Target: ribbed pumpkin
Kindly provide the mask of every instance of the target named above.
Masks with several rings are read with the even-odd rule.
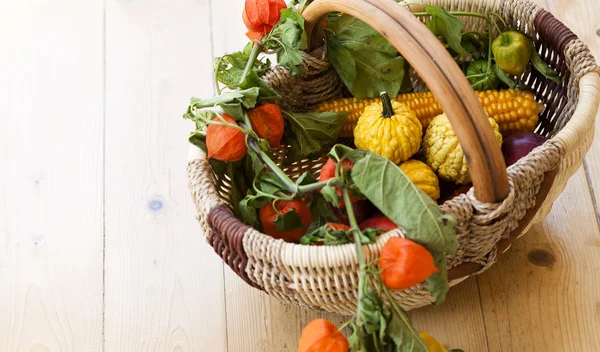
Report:
[[[422,126],[415,113],[404,104],[396,102],[391,102],[388,93],[381,93],[381,102],[375,103],[366,107],[363,113],[359,119],[354,131],[355,145],[361,149],[367,149],[388,159],[397,164],[408,159],[420,149],[422,133]]]
[[[438,177],[432,169],[426,164],[417,160],[408,160],[401,164],[400,168],[413,183],[435,201],[440,198],[440,190]]]

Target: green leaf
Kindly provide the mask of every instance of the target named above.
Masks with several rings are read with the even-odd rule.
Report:
[[[278,64],[289,69],[292,75],[303,73],[302,62],[302,51],[307,48],[307,41],[306,34],[304,30],[304,20],[299,14],[295,12],[293,8],[286,8],[281,11],[281,16],[278,23],[268,36],[266,43],[266,47],[276,51]]]
[[[444,253],[438,252],[434,252],[432,253],[434,260],[435,266],[441,271],[430,276],[427,280],[429,290],[435,299],[434,305],[438,306],[444,302],[447,293],[449,289],[447,266],[446,257]]]
[[[404,57],[377,52],[353,51],[352,53],[356,62],[356,77],[351,91],[354,97],[359,99],[379,96],[382,91],[386,91],[391,96],[397,96],[404,77]]]
[[[253,45],[250,41],[242,51],[229,54],[222,57],[218,57],[214,60],[213,67],[216,74],[216,79],[230,89],[234,90],[238,88],[245,89],[256,87],[260,88],[260,98],[265,99],[279,99],[278,93],[259,77],[270,68],[271,64],[268,58],[265,63],[257,59],[253,67],[242,81],[242,76],[246,65],[249,59]]]
[[[356,153],[355,154],[356,150],[343,144],[335,144],[332,148],[328,155],[334,161],[338,162],[346,155],[347,159],[355,163],[361,155]]]
[[[356,77],[356,65],[353,57],[349,50],[342,46],[340,42],[334,34],[329,31],[326,31],[327,39],[327,57],[346,86],[351,91]]]
[[[251,70],[248,74],[243,82],[239,86],[240,88],[245,89],[255,87],[259,87],[259,100],[277,100],[281,99],[279,93],[275,90],[263,80],[261,79],[256,71]]]
[[[466,76],[467,79],[471,84],[474,90],[479,91],[493,89],[497,88],[500,83],[500,81],[496,75],[492,67],[488,65],[488,60],[477,60],[472,62],[471,62],[467,69]]]
[[[545,77],[551,80],[556,83],[560,84],[562,83],[562,79],[555,70],[546,63],[543,60],[539,54],[535,49],[531,57],[531,62],[535,69],[539,72]]]
[[[347,113],[335,113],[331,112],[311,113],[290,113],[286,112],[284,114],[289,126],[284,130],[284,134],[291,147],[288,151],[285,162],[290,163],[311,155],[319,153],[326,147],[335,142],[342,130]]]
[[[407,231],[407,237],[426,246],[430,250],[449,253],[454,253],[458,246],[454,228],[456,221],[449,215],[443,214],[435,202],[413,184],[400,168],[387,159],[367,151],[365,156],[356,162],[352,174],[353,181],[363,194],[385,215],[395,223],[400,225]]]
[[[275,223],[277,231],[289,231],[300,228],[304,226],[302,222],[300,217],[294,207],[284,214],[279,214],[277,218],[274,223]]]
[[[305,172],[296,180],[296,184],[299,185],[306,185],[311,184],[317,182],[317,179],[311,174],[307,172]]]
[[[328,225],[324,224],[308,232],[301,238],[300,242],[301,244],[310,245],[322,244],[327,245],[339,245],[344,244],[353,243],[347,232],[343,230],[331,230]]]
[[[206,142],[206,135],[203,133],[195,132],[191,132],[189,137],[188,139],[191,144],[197,147],[202,150],[205,154],[207,153]]]
[[[383,36],[364,22],[350,15],[342,15],[339,19],[328,26],[329,30],[334,32],[337,37],[341,45],[349,50],[387,53],[393,55],[397,54],[397,49]]]
[[[191,98],[191,100],[188,114],[194,115],[198,109],[226,104],[230,105],[233,104],[241,104],[245,109],[255,108],[260,91],[259,87],[253,87],[247,89],[228,92],[218,96],[208,99]]]
[[[394,96],[398,94],[405,76],[404,59],[398,55],[397,50],[380,34],[365,23],[351,16],[345,14],[330,23],[327,29],[327,47],[329,59],[346,86],[355,98],[359,99],[378,96],[381,91],[387,91],[389,95]]]
[[[497,64],[494,64],[493,67],[495,73],[499,80],[511,89],[514,89],[516,85],[515,83],[506,72],[501,69]]]
[[[265,169],[264,163],[263,162],[257,154],[257,153],[252,150],[252,149],[248,148],[247,157],[249,157],[252,168],[253,171],[255,176],[262,174]]]
[[[209,159],[208,161],[213,171],[216,175],[221,175],[225,173],[227,169],[227,164],[226,162],[214,159]]]
[[[326,201],[332,204],[336,207],[339,207],[340,200],[340,196],[338,194],[338,190],[336,187],[330,186],[326,186],[321,189],[321,193]]]
[[[280,191],[286,191],[287,187],[275,173],[271,172],[262,172],[257,176],[256,181],[261,191],[268,194],[272,195]]]
[[[280,11],[281,13],[279,22],[282,23],[294,24],[300,31],[300,37],[295,36],[287,38],[289,44],[295,46],[298,50],[303,50],[307,49],[307,37],[305,32],[304,23],[304,18],[297,12],[293,8],[289,7]]]
[[[320,192],[313,192],[311,201],[308,205],[312,215],[312,222],[307,231],[307,233],[313,232],[328,222],[337,220],[331,209],[329,205],[323,196]]]
[[[396,346],[396,351],[425,352],[429,352],[429,349],[427,345],[421,338],[416,330],[413,326],[410,318],[404,310],[395,302],[391,301],[391,306],[390,313],[391,317],[388,323],[386,333],[392,340]]]
[[[241,166],[241,160],[236,162],[231,162],[227,163],[226,173],[229,177],[231,181],[231,185],[230,198],[233,209],[236,216],[241,217],[241,213],[240,211],[239,204],[245,196],[248,190],[246,185],[246,181],[244,173],[238,170]]]
[[[441,6],[434,6],[422,4],[425,8],[426,12],[432,16],[432,19],[426,23],[427,27],[433,32],[433,34],[444,39],[450,48],[460,55],[467,55],[470,53],[461,46],[463,22],[455,16],[451,14]]]
[[[257,213],[257,208],[251,204],[253,198],[246,196],[239,204],[240,219],[242,219],[244,223],[255,228],[260,229],[260,222]]]

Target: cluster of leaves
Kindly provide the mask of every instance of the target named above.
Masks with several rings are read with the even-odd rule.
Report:
[[[344,83],[353,96],[358,99],[379,96],[380,92],[385,91],[394,96],[401,92],[407,92],[412,89],[408,73],[408,64],[392,45],[379,33],[365,23],[347,14],[333,14],[328,17],[328,26],[326,27],[327,53],[328,58]]]
[[[493,12],[483,15],[475,13],[463,13],[461,15],[483,17],[488,23],[488,32],[463,31],[464,23],[453,14],[442,7],[423,4],[426,12],[422,14],[432,17],[426,21],[427,28],[446,45],[449,52],[458,62],[474,90],[496,89],[502,85],[509,88],[516,88],[519,77],[514,77],[501,69],[498,65],[491,49],[493,31],[492,25],[501,33],[500,26],[505,31],[510,30],[502,18]],[[543,61],[538,53],[534,51],[531,60],[531,65],[546,77],[558,83],[562,82],[555,71]]]
[[[455,253],[458,245],[454,230],[455,220],[451,217],[442,213],[436,203],[410,181],[400,168],[384,158],[368,151],[352,149],[342,145],[335,145],[328,156],[337,161],[348,159],[354,163],[354,168],[337,179],[342,183],[345,191],[352,189],[354,193],[359,193],[371,202],[386,216],[396,223],[402,224],[408,238],[423,245],[433,254],[436,266],[440,269],[439,273],[433,275],[427,280],[430,291],[436,300],[436,304],[440,304],[444,301],[448,288],[447,271],[445,253]],[[381,281],[380,272],[369,263],[364,263],[364,257],[359,274],[359,297],[357,314],[351,325],[352,334],[348,340],[352,351],[428,351],[428,347],[414,328],[406,312],[397,304]],[[326,230],[326,226],[321,226],[305,237],[309,243],[342,244],[351,242],[370,243],[375,241],[377,231],[337,230]],[[340,203],[337,191],[332,185],[330,191],[323,191],[325,200],[335,206]],[[387,296],[387,303],[382,299]]]

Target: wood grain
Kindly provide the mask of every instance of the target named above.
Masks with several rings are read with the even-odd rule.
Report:
[[[304,324],[317,317],[324,317],[339,325],[346,317],[310,312],[282,302],[244,284],[220,259],[203,240],[186,187],[185,170],[188,143],[184,140],[193,126],[180,118],[191,95],[205,97],[213,95],[211,67],[212,57],[241,49],[245,43],[241,0],[87,0],[25,0],[0,3],[0,140],[0,242],[0,351],[191,351],[268,352],[295,351]],[[584,167],[572,178],[547,220],[517,241],[492,269],[453,288],[442,308],[428,307],[410,313],[417,328],[428,332],[449,347],[473,351],[600,351],[600,278],[596,273],[600,263],[599,198],[600,184],[600,140],[595,140]],[[571,28],[589,46],[596,58],[600,58],[600,13],[595,0],[535,0]]]
[[[568,184],[564,192],[556,202],[547,220],[542,225],[536,225],[520,239],[514,242],[512,248],[502,256],[497,264],[478,277],[480,287],[486,327],[491,351],[598,351],[600,336],[600,278],[597,274],[597,269],[600,264],[600,233],[594,215],[594,210],[587,188],[584,171],[580,169]]]
[[[59,0],[55,1],[1,2],[0,7],[0,41],[2,48],[0,59],[0,180],[0,305],[0,351],[102,351],[102,317],[103,159],[103,31],[102,0]]]
[[[124,1],[108,0],[106,6],[106,266],[106,318],[105,337],[106,351],[226,351],[226,343],[222,271],[223,263],[205,242],[198,225],[186,182],[187,136],[194,126],[181,118],[191,95],[205,97],[213,94],[210,82],[212,57],[209,47],[210,38],[209,1],[181,0],[174,2],[166,0]]]
[[[450,348],[458,348],[470,352],[488,351],[487,341],[478,287],[476,277],[471,277],[450,290],[446,300],[440,307],[426,307],[415,310],[409,312],[415,327],[432,335],[442,344]]]

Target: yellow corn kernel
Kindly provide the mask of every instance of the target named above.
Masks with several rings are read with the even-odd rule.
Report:
[[[500,91],[496,90],[480,91],[476,93],[486,113],[498,123],[502,135],[507,136],[514,133],[533,131],[539,119],[539,114],[543,110],[543,106],[535,101],[533,93],[529,91],[509,89]],[[353,98],[343,98],[322,103],[317,106],[317,111],[349,112],[341,137],[352,137],[354,128],[365,107],[380,100],[377,98],[371,98],[358,101]],[[444,112],[430,91],[422,93],[413,93],[401,94],[391,100],[406,104],[414,112],[425,130],[432,119]]]

